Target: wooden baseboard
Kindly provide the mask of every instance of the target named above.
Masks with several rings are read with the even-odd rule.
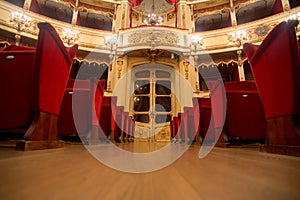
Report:
[[[281,145],[277,145],[261,144],[259,150],[260,152],[264,152],[278,154],[287,155],[296,156],[300,157],[300,146],[295,146]]]
[[[16,144],[16,149],[19,150],[25,151],[36,150],[52,149],[57,148],[63,148],[64,146],[64,141],[59,140],[41,141],[27,141],[23,140],[25,141],[21,141]]]

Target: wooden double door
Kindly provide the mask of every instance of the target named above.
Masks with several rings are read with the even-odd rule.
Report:
[[[131,111],[134,117],[135,121],[135,139],[137,140],[162,142],[165,141],[170,141],[170,122],[172,118],[173,112],[175,106],[174,93],[173,95],[174,87],[174,81],[175,83],[174,75],[170,69],[171,68],[161,65],[158,66],[149,64],[137,70],[133,70],[132,77],[132,85],[133,93],[131,101]]]

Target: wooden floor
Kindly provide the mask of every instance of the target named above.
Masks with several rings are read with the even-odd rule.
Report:
[[[9,200],[9,199],[52,200],[56,199],[89,200],[99,199],[104,200],[141,200],[145,199],[154,200],[227,200],[256,200],[260,199],[287,200],[300,200],[300,158],[288,156],[260,153],[257,146],[232,147],[227,149],[215,148],[208,156],[203,159],[198,158],[199,147],[193,144],[179,159],[169,166],[160,170],[143,174],[133,174],[120,172],[107,167],[98,161],[80,144],[67,143],[64,149],[59,149],[23,152],[7,147],[0,148],[0,199]],[[129,150],[131,144],[125,144]]]

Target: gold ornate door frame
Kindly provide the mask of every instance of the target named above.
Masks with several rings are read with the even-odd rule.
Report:
[[[147,64],[143,64],[136,67],[132,70],[132,74],[131,89],[133,90],[131,98],[130,109],[135,121],[135,141],[147,141],[166,142],[170,141],[170,122],[174,113],[174,110],[176,106],[175,98],[173,93],[175,84],[174,70],[168,66],[154,63]]]

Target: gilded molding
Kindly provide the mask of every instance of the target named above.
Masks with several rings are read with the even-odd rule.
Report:
[[[141,44],[150,43],[169,44],[175,44],[179,43],[179,37],[174,33],[169,31],[157,30],[158,31],[152,30],[144,30],[134,33],[130,34],[128,38],[128,42],[132,44]]]

